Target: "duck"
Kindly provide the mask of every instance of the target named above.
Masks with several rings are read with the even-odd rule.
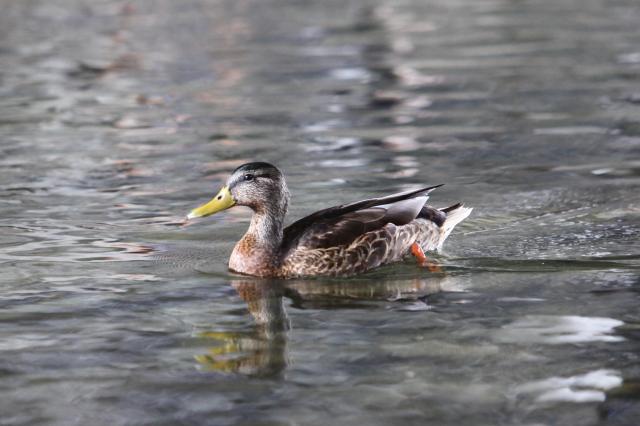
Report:
[[[290,200],[290,194],[283,173],[275,166],[266,162],[251,162],[239,166],[231,173],[218,193],[208,202],[192,210],[187,216],[186,221],[212,215],[236,206],[247,206],[253,213],[248,229],[232,250],[228,265],[230,271],[239,274],[267,278],[290,278],[324,276],[349,276],[363,273],[383,265],[400,261],[412,255],[422,264],[427,261],[424,251],[441,251],[444,242],[457,224],[469,216],[472,210],[461,203],[439,209],[426,205],[430,192],[443,185],[436,185],[326,208],[302,218],[285,227],[284,223]]]

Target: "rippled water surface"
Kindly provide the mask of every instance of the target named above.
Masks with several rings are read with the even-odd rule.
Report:
[[[640,415],[640,277],[640,8],[635,0],[435,0],[298,2],[289,0],[245,1],[33,1],[4,1],[0,23],[0,424],[18,425],[214,424],[219,425],[425,425],[635,425]],[[239,209],[182,227],[174,225],[192,208],[210,197],[230,170],[251,159],[274,162],[285,171],[293,195],[292,218],[326,206],[428,184],[447,183],[430,198],[435,207],[462,201],[475,209],[436,258],[443,272],[431,273],[409,261],[351,279],[264,281],[234,276],[226,271],[227,255],[248,224],[249,212]]]

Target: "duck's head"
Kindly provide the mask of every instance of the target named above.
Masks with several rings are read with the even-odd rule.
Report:
[[[228,178],[225,184],[211,201],[193,210],[188,214],[187,219],[205,217],[227,209],[234,206],[246,206],[259,213],[284,216],[288,205],[289,193],[283,175],[280,170],[271,164],[263,162],[246,163],[234,170]]]

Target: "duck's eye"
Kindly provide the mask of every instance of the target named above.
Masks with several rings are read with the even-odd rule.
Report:
[[[245,174],[243,178],[245,182],[246,181],[253,181],[255,178],[256,177],[252,174]]]

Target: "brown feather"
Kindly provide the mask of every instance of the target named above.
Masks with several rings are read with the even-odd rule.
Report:
[[[416,218],[422,207],[416,210],[402,205],[404,200],[384,207],[375,207],[347,213],[335,218],[321,220],[309,226],[299,238],[297,246],[309,249],[331,247],[351,244],[354,240],[362,235],[379,229],[390,223],[399,226],[405,225]],[[427,198],[423,196],[424,202]]]
[[[311,244],[314,240],[322,247],[330,247],[331,241],[351,241],[360,234],[355,231],[361,226],[370,230],[379,228],[389,222],[398,224],[402,224],[414,219],[415,215],[411,219],[401,218],[399,214],[386,220],[379,219],[377,223],[375,219],[367,219],[367,215],[375,214],[370,212],[372,207],[384,205],[392,205],[397,202],[425,195],[443,185],[436,185],[412,191],[394,194],[384,197],[363,200],[343,205],[331,207],[314,213],[299,220],[284,229],[280,253],[285,257],[300,244]],[[350,213],[356,213],[355,224],[341,223],[343,218],[348,218]],[[330,232],[335,236],[328,238],[322,244],[318,238],[323,232]],[[365,216],[358,216],[359,211]],[[336,232],[341,228],[342,232]]]
[[[399,226],[389,223],[381,228],[361,235],[350,244],[325,248],[310,249],[302,246],[296,248],[284,259],[279,271],[280,276],[286,278],[319,275],[351,275],[364,272],[380,265],[400,260],[408,254],[411,245],[416,241],[426,251],[436,249],[440,234],[440,229],[435,223],[419,218],[405,225]]]

